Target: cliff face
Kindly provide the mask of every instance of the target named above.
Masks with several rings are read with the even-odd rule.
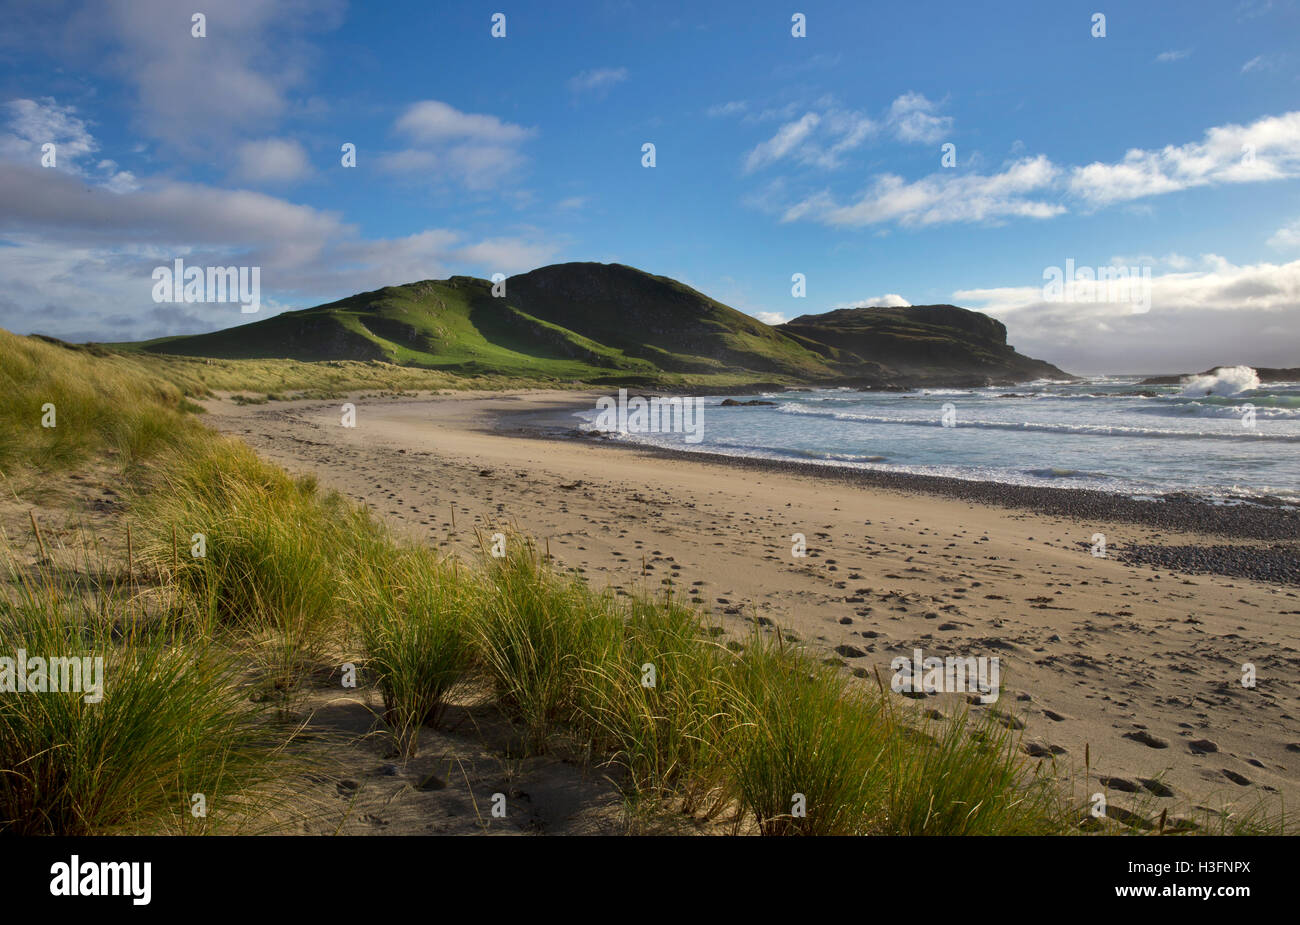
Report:
[[[571,263],[546,267],[507,279],[504,297],[495,297],[490,282],[462,276],[395,286],[209,334],[168,338],[136,345],[152,352],[231,358],[356,359],[444,369],[450,372],[607,382],[724,378],[731,384],[754,382],[857,385],[876,389],[932,384],[980,385],[1068,375],[1050,364],[1022,356],[1006,343],[1006,327],[990,317],[951,305],[836,310],[771,327],[675,280],[617,264]]]
[[[863,364],[878,364],[892,370],[904,384],[925,382],[978,385],[1014,382],[1040,378],[1067,379],[1070,375],[1051,364],[1018,354],[1008,343],[1005,325],[983,314],[950,305],[842,309],[818,315],[803,315],[777,329],[840,350],[839,362],[849,367],[854,359]]]

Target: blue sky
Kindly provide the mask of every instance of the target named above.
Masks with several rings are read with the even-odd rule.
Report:
[[[207,36],[193,37],[190,8],[161,0],[3,4],[0,82],[0,327],[76,339],[120,340],[213,329],[391,284],[458,274],[514,273],[563,260],[618,261],[678,279],[768,322],[850,305],[952,302],[999,316],[1019,349],[1077,372],[1193,370],[1219,362],[1300,366],[1300,12],[1293,0],[1112,3],[452,3],[231,0],[203,5]],[[255,317],[221,304],[155,304],[150,271],[179,257],[194,265],[260,265],[263,307]],[[1149,297],[1048,299],[1045,270],[1074,264],[1150,268]],[[357,145],[357,167],[339,164],[344,142]],[[57,165],[41,167],[43,143],[56,144]],[[806,275],[806,298],[791,296],[793,273]],[[505,38],[490,35],[495,12],[506,14]],[[793,13],[806,16],[806,37],[791,36]],[[656,166],[642,167],[643,143],[655,144]],[[1105,37],[1093,36],[1095,12],[1105,14]],[[942,165],[943,144],[954,145],[955,166]]]

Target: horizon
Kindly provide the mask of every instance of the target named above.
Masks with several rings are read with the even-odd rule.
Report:
[[[638,7],[588,2],[560,15],[528,4],[505,10],[505,36],[493,37],[495,6],[440,11],[404,1],[376,11],[336,0],[242,0],[208,12],[199,38],[187,12],[150,2],[6,4],[0,120],[0,327],[73,341],[119,342],[217,330],[381,288],[454,275],[510,276],[560,262],[615,262],[674,279],[769,325],[847,307],[954,304],[1001,320],[1016,350],[1079,375],[1159,375],[1230,366],[1300,366],[1300,62],[1285,39],[1300,23],[1294,0],[1151,5],[1107,10],[1101,36],[1091,8],[1051,10],[1016,1],[997,9],[838,10],[827,4]],[[263,299],[256,315],[229,304],[160,304],[151,298],[153,269],[179,259],[196,264],[260,267]],[[1097,277],[1114,268],[1141,282],[1094,300],[1078,267]],[[411,38],[436,44],[436,55],[408,53]],[[1064,296],[1048,296],[1053,279],[1064,278]]]

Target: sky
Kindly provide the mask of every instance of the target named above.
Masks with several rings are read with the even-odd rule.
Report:
[[[1079,374],[1198,371],[1213,365],[1300,366],[1300,6],[1296,0],[948,3],[670,2],[351,2],[343,0],[90,0],[0,3],[0,328],[73,340],[121,341],[212,330],[390,285],[460,274],[488,277],[566,261],[620,262],[672,277],[769,324],[849,306],[953,303],[998,317],[1018,350]],[[154,268],[185,265],[260,267],[261,309],[252,315],[227,302],[155,302]],[[1098,290],[1087,277],[1121,267],[1132,279]],[[344,166],[344,145],[355,145],[355,166]],[[1056,287],[1069,267],[1080,284]]]

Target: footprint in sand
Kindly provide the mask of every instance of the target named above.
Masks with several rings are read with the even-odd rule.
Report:
[[[1136,741],[1149,747],[1155,749],[1164,749],[1169,747],[1169,742],[1159,737],[1153,735],[1145,730],[1139,730],[1131,732],[1124,733],[1122,737]]]

